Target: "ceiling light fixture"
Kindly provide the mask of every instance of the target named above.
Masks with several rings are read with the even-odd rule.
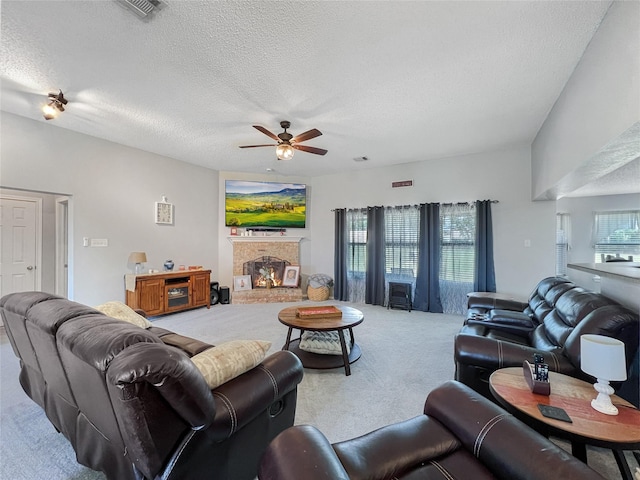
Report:
[[[277,146],[276,151],[277,158],[280,160],[291,160],[294,155],[294,149],[288,142],[286,143],[283,142]]]
[[[63,92],[60,90],[58,94],[52,93],[48,94],[49,103],[43,106],[42,109],[43,115],[46,120],[50,120],[56,118],[60,112],[65,111],[64,104],[65,106],[68,102],[64,97]]]
[[[253,127],[279,143],[275,144],[248,145],[240,146],[240,148],[271,147],[276,145],[276,155],[279,160],[291,160],[294,155],[294,150],[299,150],[318,155],[325,155],[328,150],[304,145],[300,143],[319,136],[323,134],[318,129],[312,129],[295,136],[286,131],[290,126],[290,121],[281,121],[280,125],[285,131],[276,135],[262,126],[254,125]]]

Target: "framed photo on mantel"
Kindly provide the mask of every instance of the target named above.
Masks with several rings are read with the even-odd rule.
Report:
[[[300,272],[300,265],[290,265],[285,267],[282,283],[282,286],[287,287],[291,287],[295,288],[298,287]]]
[[[234,291],[252,290],[252,282],[251,275],[241,275],[237,276],[234,276]]]

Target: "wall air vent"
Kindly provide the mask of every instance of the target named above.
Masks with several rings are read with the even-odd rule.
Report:
[[[403,181],[398,181],[392,182],[392,188],[409,187],[413,186],[413,181],[411,180],[407,180]]]
[[[157,8],[160,4],[160,0],[116,0],[117,2],[122,4],[126,6],[140,17],[146,17],[153,12],[154,8]]]

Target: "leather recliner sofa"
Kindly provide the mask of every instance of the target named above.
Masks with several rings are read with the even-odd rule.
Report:
[[[72,444],[79,463],[105,473],[109,480],[176,479],[209,478],[239,480],[255,478],[260,457],[268,444],[278,433],[293,424],[296,404],[297,386],[303,375],[302,365],[295,355],[282,351],[265,358],[261,364],[212,390],[189,357],[213,346],[157,327],[143,328],[102,314],[95,309],[42,292],[25,292],[7,295],[0,300],[0,310],[11,345],[21,364],[20,382],[27,395],[43,408],[50,421]]]
[[[488,398],[493,398],[489,391],[488,380],[491,373],[500,368],[522,366],[525,359],[532,363],[534,353],[541,353],[550,370],[592,382],[592,378],[580,370],[580,336],[584,334],[597,334],[615,338],[623,342],[626,348],[627,371],[631,372],[632,363],[637,356],[639,337],[639,318],[637,314],[601,294],[590,292],[562,277],[550,277],[541,280],[531,294],[526,304],[485,295],[468,297],[468,317],[454,340],[455,378]],[[611,385],[629,393],[623,397],[638,406],[638,377],[630,373],[626,382]]]
[[[258,478],[262,480],[311,480],[462,479],[545,480],[554,478],[590,480],[603,478],[595,471],[485,398],[459,382],[449,381],[433,390],[427,397],[423,415],[376,430],[360,437],[333,444],[317,429],[311,426],[294,426],[279,434],[270,444],[261,461]]]

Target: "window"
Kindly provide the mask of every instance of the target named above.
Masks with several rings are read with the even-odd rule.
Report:
[[[598,263],[606,261],[607,257],[616,257],[633,260],[640,257],[640,210],[630,210],[626,211],[594,212],[594,239],[595,255],[594,262]]]
[[[390,207],[385,209],[385,272],[387,281],[401,281],[414,283],[417,272],[418,256],[419,210],[418,206],[406,206],[404,207]]]
[[[570,247],[569,245],[570,241],[570,215],[565,213],[558,213],[556,216],[556,275],[565,276],[567,275],[568,252]]]

